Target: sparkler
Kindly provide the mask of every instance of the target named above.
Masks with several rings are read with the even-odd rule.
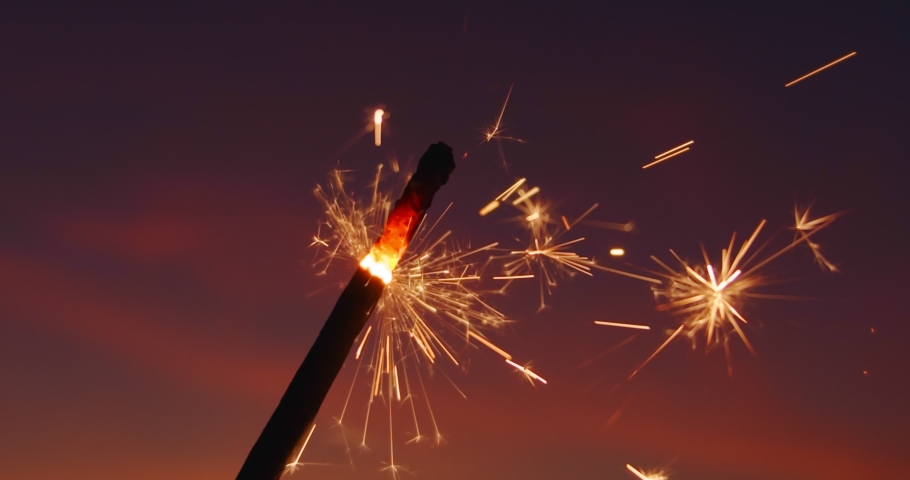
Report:
[[[659,348],[628,377],[633,377],[678,335],[683,334],[695,344],[699,337],[704,337],[707,348],[723,344],[728,362],[728,373],[731,373],[729,343],[730,337],[738,337],[752,354],[756,354],[743,329],[748,322],[742,312],[746,299],[782,299],[786,296],[756,293],[755,290],[769,283],[768,279],[760,275],[761,269],[791,249],[804,242],[810,242],[810,237],[829,225],[839,214],[833,214],[813,220],[808,219],[808,209],[802,214],[797,210],[797,237],[784,247],[765,257],[759,256],[769,244],[770,239],[750,254],[751,250],[767,221],[762,220],[749,238],[736,249],[736,234],[732,235],[728,248],[722,249],[719,270],[715,268],[703,247],[704,265],[692,266],[670,249],[681,268],[674,269],[656,257],[651,257],[665,272],[656,274],[664,279],[663,285],[652,287],[656,298],[661,302],[656,309],[682,318],[682,323]]]
[[[803,80],[824,70],[853,56],[858,52],[853,52],[819,68],[813,71],[786,84],[785,88]]]
[[[483,346],[497,354],[510,366],[532,381],[547,383],[527,366],[515,363],[511,355],[488,339],[481,330],[500,326],[508,322],[505,316],[485,301],[476,286],[482,281],[481,268],[483,254],[496,248],[496,242],[477,248],[460,248],[451,241],[452,232],[434,233],[447,211],[448,207],[439,218],[427,227],[418,229],[405,255],[395,267],[374,314],[357,344],[355,356],[357,368],[341,413],[334,421],[343,426],[351,418],[354,387],[361,372],[369,375],[369,391],[360,446],[365,449],[375,400],[380,398],[388,405],[389,437],[389,459],[386,469],[396,477],[402,467],[395,460],[395,438],[392,405],[404,407],[408,424],[416,433],[406,444],[428,440],[439,443],[443,440],[424,385],[423,370],[431,368],[446,375],[444,369],[436,369],[440,361],[457,366],[463,365],[460,352],[466,347]],[[380,164],[371,188],[373,196],[364,203],[347,194],[341,170],[335,172],[327,188],[317,187],[315,193],[328,216],[310,245],[320,249],[322,256],[316,263],[324,274],[334,261],[357,262],[371,246],[377,227],[383,224],[391,203],[380,187],[382,168]],[[426,429],[426,419],[430,420],[430,429]]]
[[[287,461],[306,429],[310,426],[356,339],[380,298],[386,283],[401,258],[439,188],[446,183],[455,166],[451,148],[441,142],[431,146],[421,159],[417,169],[388,217],[383,234],[373,245],[343,292],[313,345],[288,387],[278,406],[251,450],[237,477],[238,480],[278,479],[287,465]]]

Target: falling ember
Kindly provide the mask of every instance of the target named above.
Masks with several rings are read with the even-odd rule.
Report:
[[[611,256],[618,257],[624,256],[625,252],[623,248],[613,248],[608,251]]]
[[[628,464],[626,466],[628,470],[634,474],[638,479],[643,480],[668,480],[669,478],[665,473],[661,472],[656,472],[646,473],[638,470],[634,467]]]
[[[853,56],[857,54],[857,52],[853,52],[846,55],[809,73],[790,82],[785,85],[785,88],[803,80],[824,70]]]
[[[373,121],[374,123],[374,142],[376,146],[381,146],[381,128],[383,117],[385,113],[383,109],[377,109],[374,113]]]
[[[658,164],[664,161],[690,150],[689,144],[690,145],[694,144],[694,140],[689,140],[691,141],[685,143],[670,150],[660,154],[656,156],[654,161],[650,163],[643,166],[642,168],[645,169]]]

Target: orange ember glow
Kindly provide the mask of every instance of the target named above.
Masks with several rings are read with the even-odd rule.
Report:
[[[360,263],[361,267],[367,270],[374,276],[382,280],[386,285],[392,281],[392,273],[407,247],[411,236],[419,221],[419,213],[414,210],[408,202],[399,202],[390,214],[383,234]]]

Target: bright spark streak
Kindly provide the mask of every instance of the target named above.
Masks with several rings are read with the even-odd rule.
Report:
[[[691,149],[687,147],[668,156],[661,158],[643,166],[642,168],[645,169],[663,162],[667,160],[683,153]]]
[[[482,336],[472,331],[468,331],[468,336],[473,338],[480,342],[501,356],[507,360],[511,360],[512,356],[488,340]]]
[[[488,142],[492,139],[498,135],[502,119],[512,92],[514,86],[514,82],[510,87],[503,105],[501,111],[493,128],[490,132],[486,133],[486,141]]]
[[[529,199],[536,194],[540,192],[540,188],[535,186],[517,198],[512,202],[512,205],[518,205],[523,202]]]
[[[520,365],[516,363],[509,359],[506,359],[505,362],[512,366],[518,370],[523,374],[530,380],[537,380],[543,384],[547,384],[547,381],[532,371],[528,368]]]
[[[507,280],[522,279],[526,279],[535,278],[535,275],[531,274],[526,274],[528,275],[520,275],[502,276],[498,276],[492,278],[495,280]]]
[[[385,112],[381,109],[377,109],[374,113],[374,142],[376,146],[381,146],[381,128],[383,117]]]
[[[595,321],[594,323],[598,325],[610,326],[624,328],[646,330],[650,330],[650,327],[645,325],[631,324],[610,322],[604,321]]]
[[[611,248],[609,252],[610,255],[615,257],[624,256],[625,252],[623,248]]]
[[[689,146],[690,145],[694,144],[694,140],[690,140],[690,141],[678,146],[671,149],[654,157],[656,159],[655,160],[668,155],[678,150]]]
[[[367,340],[372,329],[372,325],[369,325],[358,348],[356,352],[355,359],[359,359],[361,355],[362,350]]]
[[[817,69],[801,77],[786,84],[785,88],[805,79],[826,69],[851,57],[857,54],[857,52],[853,52]]]
[[[294,461],[286,465],[285,473],[292,473],[296,471],[301,466],[306,465],[302,463],[301,464],[300,459],[315,429],[315,422],[311,427],[301,447],[299,452]]]
[[[479,213],[480,216],[485,216],[493,211],[500,206],[500,202],[498,200],[494,200],[482,208]]]
[[[521,186],[526,182],[526,178],[522,178],[507,189],[494,200],[502,200],[504,201]]]

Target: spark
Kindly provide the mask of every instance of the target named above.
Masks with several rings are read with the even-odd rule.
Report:
[[[678,150],[689,146],[690,145],[694,144],[694,140],[690,140],[690,141],[678,146],[656,156],[655,155],[655,159],[659,159],[668,155]]]
[[[543,384],[547,384],[547,381],[532,371],[531,371],[529,367],[520,365],[516,363],[509,359],[506,359],[505,362],[512,366],[518,370],[533,384],[534,379],[535,380]]]
[[[853,52],[846,55],[809,73],[790,82],[785,85],[785,88],[790,86],[826,69],[851,57],[857,54],[857,52]]]
[[[339,424],[346,421],[355,383],[361,370],[368,372],[369,386],[361,444],[365,446],[375,399],[380,398],[389,406],[390,429],[393,414],[392,403],[404,407],[416,442],[426,437],[426,418],[431,422],[430,437],[440,442],[442,437],[423,383],[424,369],[447,376],[444,369],[435,367],[442,362],[455,366],[462,366],[461,345],[484,346],[509,361],[513,357],[484,336],[481,330],[497,328],[509,322],[505,315],[492,306],[479,291],[485,254],[491,252],[498,244],[493,243],[476,248],[461,248],[452,239],[452,231],[437,231],[440,222],[449,210],[450,204],[435,222],[422,222],[404,255],[395,263],[384,262],[382,256],[377,257],[378,274],[387,285],[376,309],[359,341],[355,356],[358,365],[340,416],[336,418]],[[326,187],[318,186],[314,192],[326,215],[313,246],[320,251],[315,265],[323,274],[336,262],[355,263],[374,257],[374,240],[382,230],[392,206],[391,198],[380,186],[383,169],[381,164],[371,185],[371,194],[366,201],[356,199],[345,190],[344,171],[334,170]],[[396,476],[401,467],[394,459],[394,431],[390,430],[388,470]]]
[[[664,472],[660,471],[645,473],[636,469],[636,468],[629,464],[626,465],[628,470],[641,480],[668,480],[669,478]]]
[[[810,211],[812,206],[811,203],[802,210],[797,206],[794,206],[795,227],[797,239],[801,239],[806,242],[812,253],[816,262],[823,270],[827,270],[831,272],[837,272],[838,268],[823,255],[821,245],[811,240],[807,236],[811,232],[825,227],[845,212],[840,212],[828,215],[815,219],[810,219]]]
[[[293,473],[299,469],[300,467],[306,465],[300,462],[300,459],[317,425],[313,424],[310,429],[301,447],[299,452],[294,461],[286,465],[285,473]]]
[[[646,330],[650,330],[650,327],[645,325],[632,324],[622,323],[609,322],[605,321],[594,321],[595,324],[600,325],[617,327],[624,328]]]
[[[594,259],[576,253],[574,249],[586,237],[562,238],[580,224],[595,226],[623,231],[631,231],[631,223],[601,222],[586,220],[599,205],[595,203],[574,220],[552,212],[552,205],[541,198],[541,188],[537,186],[528,187],[526,179],[522,178],[509,187],[482,210],[482,214],[488,213],[503,204],[508,204],[521,214],[512,219],[522,225],[529,235],[526,248],[510,250],[506,255],[493,258],[503,261],[504,274],[493,278],[507,281],[500,291],[505,291],[514,279],[539,278],[540,300],[538,311],[546,308],[546,296],[552,294],[559,277],[580,274],[592,277],[594,269],[640,278],[644,277],[599,265]],[[657,279],[647,279],[659,283]]]
[[[609,254],[612,256],[617,257],[624,256],[625,252],[623,248],[613,248],[609,250]]]
[[[642,168],[646,169],[683,153],[691,149],[687,146],[694,144],[694,140],[690,140],[690,141],[683,144],[663,153],[656,156],[654,161],[643,166]]]
[[[502,140],[514,141],[520,143],[526,143],[522,138],[501,135],[504,130],[502,128],[502,120],[515,83],[511,84],[499,115],[494,125],[487,131],[483,133],[486,142],[489,142],[496,138],[499,154],[504,167],[506,165],[506,161],[502,147]]]
[[[376,146],[381,146],[381,129],[383,118],[385,113],[383,109],[377,109],[374,113],[373,121],[374,123],[374,142]]]
[[[656,257],[651,257],[665,272],[655,274],[663,278],[662,284],[651,287],[659,303],[656,309],[682,318],[681,325],[647,360],[632,373],[631,378],[650,361],[678,335],[683,332],[694,344],[702,337],[705,341],[706,348],[723,345],[728,357],[728,369],[730,373],[729,342],[731,338],[739,338],[752,354],[756,353],[743,328],[748,322],[743,313],[746,299],[786,298],[782,296],[757,293],[755,290],[770,283],[767,278],[759,274],[762,268],[803,242],[809,242],[811,237],[830,224],[838,214],[834,214],[812,221],[805,216],[804,229],[798,231],[797,238],[763,258],[761,254],[769,244],[770,240],[751,251],[767,221],[762,220],[747,240],[736,249],[736,233],[733,234],[727,247],[721,250],[719,269],[712,263],[706,251],[702,246],[703,265],[691,265],[670,249],[680,266],[674,269]]]

